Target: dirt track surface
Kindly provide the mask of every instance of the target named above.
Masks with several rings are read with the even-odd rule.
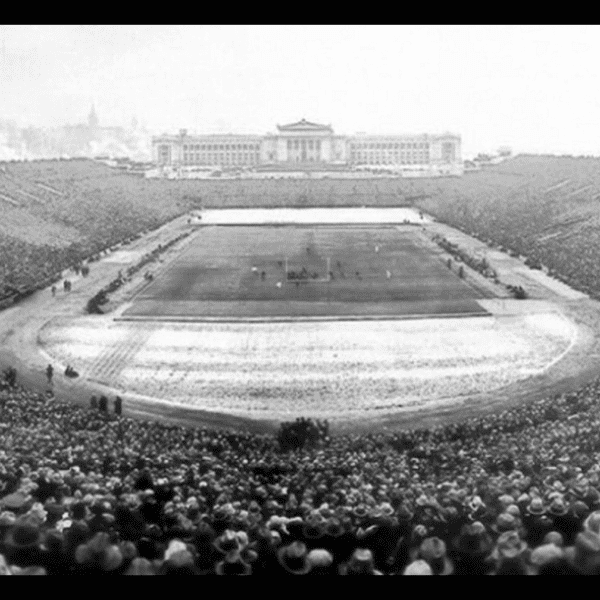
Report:
[[[339,432],[366,431],[376,428],[393,429],[429,426],[462,419],[555,393],[560,393],[577,388],[600,373],[600,303],[584,298],[573,300],[532,278],[530,287],[536,299],[551,303],[578,327],[577,338],[570,351],[545,373],[489,393],[469,396],[446,405],[412,410],[400,410],[392,415],[338,421],[334,430]],[[141,255],[172,239],[187,229],[187,217],[181,217],[143,238],[111,253],[91,265],[90,275],[86,278],[69,273],[64,275],[73,282],[73,290],[67,294],[60,289],[54,299],[49,289],[37,293],[15,306],[0,313],[0,367],[15,366],[18,372],[18,383],[43,392],[49,389],[44,371],[51,359],[39,345],[39,331],[54,320],[82,316],[88,299],[122,270],[135,263]],[[258,432],[272,431],[278,424],[273,421],[261,421],[204,411],[191,407],[174,406],[162,401],[149,402],[128,392],[82,378],[72,380],[59,373],[57,367],[52,388],[57,399],[88,405],[90,396],[104,394],[112,398],[117,393],[124,399],[124,411],[127,415],[154,418],[184,424],[226,428],[243,428]],[[521,262],[502,255],[504,272],[528,282]],[[125,302],[144,285],[141,275],[113,298],[114,303]],[[464,245],[472,243],[472,250],[480,243],[456,232],[456,242]],[[445,226],[434,224],[432,230],[450,232]],[[148,267],[155,273],[163,266],[159,264]],[[489,257],[493,267],[495,258]],[[168,252],[163,261],[168,262]],[[469,273],[476,280],[477,274]]]

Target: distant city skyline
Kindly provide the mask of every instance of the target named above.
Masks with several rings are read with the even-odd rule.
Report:
[[[456,132],[462,136],[464,157],[508,146],[516,153],[583,154],[600,155],[600,123],[596,87],[598,68],[594,60],[600,53],[600,26],[0,26],[0,78],[4,90],[0,98],[0,121],[14,121],[18,127],[54,127],[85,122],[93,101],[102,125],[128,127],[134,117],[154,135],[185,129],[201,133],[232,132],[263,134],[272,130],[275,124],[302,119],[332,124],[339,133],[353,134],[362,131],[371,133]]]

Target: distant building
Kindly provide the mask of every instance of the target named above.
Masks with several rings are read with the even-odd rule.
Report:
[[[91,157],[106,154],[112,156],[128,156],[133,157],[137,160],[147,160],[151,157],[150,134],[138,125],[137,121],[133,120],[130,128],[115,126],[102,126],[94,105],[92,105],[86,122],[49,128],[29,127],[18,130],[8,143],[18,158]]]
[[[277,132],[264,135],[226,134],[189,135],[187,130],[180,130],[179,134],[155,136],[152,140],[153,160],[157,167],[191,168],[242,169],[286,171],[345,170],[387,170],[398,173],[414,171],[420,171],[424,174],[462,174],[461,137],[455,134],[380,135],[358,134],[353,136],[336,134],[331,126],[310,122],[303,119],[297,122],[277,127]]]

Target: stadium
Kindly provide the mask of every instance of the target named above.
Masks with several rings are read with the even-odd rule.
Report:
[[[547,563],[569,572],[596,574],[599,562],[593,560],[600,513],[598,351],[600,328],[598,258],[599,159],[521,155],[464,177],[426,179],[204,180],[142,179],[88,159],[5,162],[0,167],[0,255],[0,363],[5,376],[0,395],[0,452],[3,458],[0,525],[7,534],[0,551],[17,570],[41,568],[49,573],[158,572],[169,574],[331,573],[396,574],[410,568],[440,574],[477,574],[507,569],[540,572]],[[561,559],[531,558],[538,548]],[[55,545],[41,545],[42,530]]]

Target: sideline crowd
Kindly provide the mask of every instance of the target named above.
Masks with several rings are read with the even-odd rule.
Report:
[[[278,436],[183,427],[131,419],[109,411],[89,410],[25,391],[9,381],[0,392],[0,569],[4,574],[195,574],[214,575],[339,574],[343,575],[600,574],[600,379],[578,391],[534,402],[464,422],[430,429],[363,435],[330,435],[328,424],[305,419],[283,425]],[[295,440],[286,442],[286,430]]]

